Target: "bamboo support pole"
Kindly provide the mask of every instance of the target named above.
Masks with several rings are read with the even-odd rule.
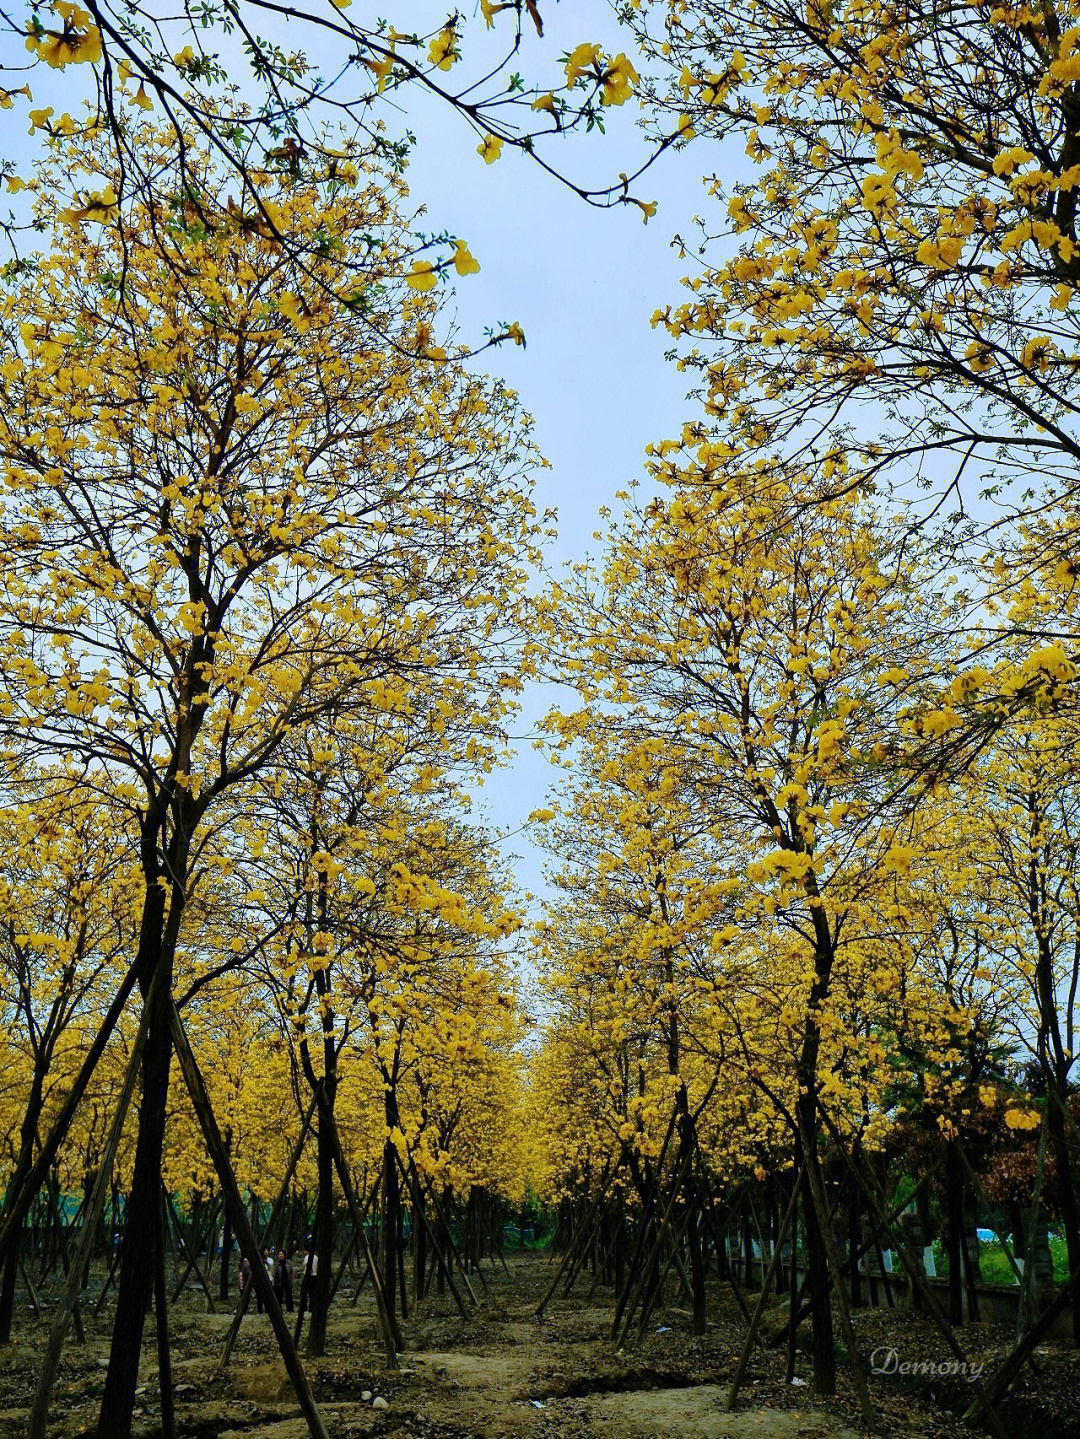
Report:
[[[170,999],[169,1018],[175,1052],[198,1118],[210,1156],[215,1166],[236,1236],[251,1265],[252,1284],[258,1289],[271,1321],[283,1360],[312,1439],[329,1439],[263,1262],[212,1107],[204,1082],[174,1003]]]
[[[135,985],[137,977],[137,965],[131,965],[66,1096],[54,1123],[18,1193],[9,1196],[0,1231],[0,1266],[5,1260],[12,1244],[17,1243],[23,1222],[57,1154],[105,1047]]]
[[[284,1177],[262,1237],[260,1248],[265,1244],[283,1209],[293,1175],[302,1153],[305,1141],[316,1106],[316,1098],[313,1097],[304,1118],[298,1138],[291,1153]],[[217,1369],[219,1375],[225,1372],[245,1313],[250,1302],[251,1286],[249,1285],[240,1297],[236,1312],[229,1330]],[[260,1268],[265,1268],[260,1258]],[[298,1339],[294,1338],[294,1347]]]
[[[107,1137],[101,1161],[93,1186],[86,1220],[73,1265],[69,1270],[66,1292],[54,1318],[31,1409],[28,1439],[44,1439],[51,1396],[70,1319],[78,1301],[83,1273],[90,1256],[127,1114],[137,1083],[147,1024],[145,1006],[128,1065],[123,1084]]]
[[[776,1272],[779,1266],[782,1247],[794,1218],[802,1176],[800,1170],[793,1185],[792,1192],[778,1235],[769,1267],[765,1275],[739,1361],[723,1407],[729,1412],[733,1410],[748,1366],[756,1337]]]

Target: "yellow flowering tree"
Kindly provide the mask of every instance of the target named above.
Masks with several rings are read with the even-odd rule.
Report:
[[[423,670],[428,656],[449,648],[463,658],[506,623],[505,599],[521,585],[520,554],[534,529],[526,473],[532,458],[512,397],[444,360],[416,354],[415,333],[433,317],[433,301],[394,283],[408,240],[395,214],[397,181],[369,162],[362,182],[346,189],[264,173],[261,193],[282,227],[320,238],[324,260],[298,262],[241,214],[211,230],[199,208],[204,194],[228,214],[227,177],[193,136],[186,180],[163,202],[160,187],[103,214],[82,215],[64,202],[84,175],[99,193],[121,182],[105,145],[73,137],[42,163],[36,215],[52,247],[11,274],[1,304],[0,530],[8,557],[0,600],[2,742],[31,762],[89,755],[129,790],[144,887],[135,974],[151,1015],[142,1068],[143,1093],[112,1353],[102,1404],[101,1434],[127,1434],[153,1261],[171,1052],[169,1027],[176,951],[191,877],[229,797],[268,764],[286,740],[332,709],[346,713],[381,676]],[[363,291],[336,300],[337,253],[367,257]],[[148,125],[132,136],[150,165],[169,167],[171,137]]]
[[[1080,177],[1070,119],[1080,64],[1076,16],[1070,5],[967,7],[938,3],[900,15],[888,4],[720,5],[712,0],[659,0],[631,12],[641,44],[660,75],[649,94],[661,128],[682,113],[704,155],[709,142],[746,145],[747,179],[708,182],[722,215],[704,223],[704,260],[685,303],[659,313],[700,382],[708,410],[746,462],[778,437],[809,464],[835,443],[852,467],[832,487],[862,481],[924,484],[934,510],[953,519],[952,539],[984,529],[989,515],[972,497],[982,490],[1007,514],[1031,508],[1033,491],[1064,497],[1076,490],[1077,188]],[[1068,531],[1054,542],[1059,556],[1069,550]]]
[[[0,817],[0,1006],[11,1052],[9,1076],[16,1086],[18,1119],[3,1131],[14,1140],[12,1162],[5,1175],[4,1218],[25,1181],[51,1111],[66,1088],[95,1027],[102,998],[113,990],[134,943],[141,895],[138,871],[129,834],[117,825],[117,809],[99,797],[92,782],[73,769],[55,769],[37,776],[23,776]],[[17,1242],[8,1254],[0,1278],[0,1343],[9,1343],[20,1256]],[[83,1184],[89,1165],[77,1177]]]
[[[401,168],[416,137],[409,128],[395,128],[411,96],[441,102],[479,142],[476,150],[488,165],[511,147],[595,206],[634,205],[647,219],[656,205],[633,197],[628,176],[590,187],[560,171],[557,148],[567,133],[603,131],[607,110],[631,100],[641,81],[626,53],[607,53],[596,43],[581,43],[561,58],[543,43],[543,0],[483,0],[475,17],[430,7],[429,15],[379,18],[348,0],[334,0],[326,8],[293,7],[287,30],[255,0],[204,4],[197,15],[179,16],[148,0],[131,7],[98,2],[86,8],[72,0],[34,0],[22,13],[6,16],[0,35],[0,109],[19,108],[43,137],[98,130],[107,138],[118,168],[117,199],[160,178],[128,134],[130,107],[153,113],[169,128],[182,191],[192,179],[200,190],[197,160],[192,166],[188,134],[205,136],[257,221],[295,257],[307,251],[311,239],[290,227],[280,227],[259,193],[258,174],[265,169],[298,181],[353,171],[357,149],[376,152],[387,166]],[[52,90],[47,71],[64,71],[65,92],[81,82],[87,113],[79,118],[34,101],[33,88]],[[431,241],[418,272],[469,271],[444,235]],[[229,82],[240,86],[251,101],[241,110],[223,110],[219,100]],[[3,158],[0,173],[16,192],[28,183],[14,159]],[[220,222],[213,195],[200,195],[201,219],[211,228]],[[24,227],[17,219],[2,226],[15,246]],[[337,258],[348,269],[351,257],[343,251]],[[655,155],[645,154],[638,175]],[[489,342],[514,337],[506,330]]]
[[[821,1067],[837,1020],[831,1009],[834,970],[842,973],[841,955],[889,876],[904,875],[914,854],[902,826],[918,792],[907,773],[900,690],[908,673],[923,673],[931,660],[928,596],[920,593],[917,568],[897,557],[888,525],[855,490],[839,497],[815,488],[814,478],[794,468],[702,481],[723,448],[688,426],[682,485],[613,529],[601,569],[581,568],[551,601],[558,629],[573,636],[560,668],[605,723],[648,733],[663,759],[661,789],[672,795],[680,772],[690,777],[697,828],[714,840],[712,890],[701,895],[718,920],[708,941],[720,954],[749,927],[781,930],[792,1068],[788,1121],[806,1167],[815,1167],[819,1109],[829,1073]],[[815,1383],[825,1391],[834,1384],[834,1358],[825,1253],[814,1204],[804,1210],[814,1328]],[[620,758],[641,776],[642,764],[629,744]],[[572,736],[573,719],[551,721]]]

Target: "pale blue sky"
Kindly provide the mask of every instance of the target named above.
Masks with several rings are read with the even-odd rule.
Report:
[[[552,466],[538,476],[538,506],[559,509],[559,538],[549,557],[553,568],[597,549],[598,510],[632,479],[643,478],[645,444],[676,433],[692,410],[684,398],[688,378],[663,359],[668,336],[648,323],[654,310],[679,298],[679,280],[688,269],[670,247],[672,234],[690,232],[690,217],[705,205],[700,174],[721,164],[716,146],[690,145],[681,153],[667,152],[634,188],[640,198],[659,201],[658,213],[646,226],[635,208],[593,209],[519,153],[506,150],[496,163],[486,166],[475,152],[476,139],[465,123],[434,102],[419,105],[410,95],[409,122],[419,141],[409,172],[411,197],[428,207],[427,228],[449,230],[465,238],[482,266],[480,273],[457,282],[456,305],[465,339],[497,321],[518,320],[526,333],[527,349],[503,346],[484,360],[516,389],[535,419],[537,444]],[[610,112],[607,134],[571,138],[546,153],[579,182],[600,186],[635,168],[647,154],[636,127],[637,106],[630,104]],[[543,41],[531,39],[520,67],[529,80],[548,73],[533,56],[554,57],[581,41],[600,41],[608,52],[628,48],[630,37],[617,26],[606,0],[574,0],[574,4],[543,5],[546,32]],[[482,803],[499,827],[516,831],[533,809],[541,807],[556,772],[525,737],[517,743],[514,767],[493,776],[483,790]],[[543,854],[520,832],[507,841],[522,886],[542,892]],[[518,733],[523,735],[559,696],[554,687],[530,686]]]

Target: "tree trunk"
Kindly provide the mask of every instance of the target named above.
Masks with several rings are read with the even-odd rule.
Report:
[[[142,1090],[132,1183],[127,1203],[113,1335],[98,1424],[98,1439],[129,1439],[144,1325],[153,1290],[157,1237],[160,1226],[160,1196],[163,1147],[172,1050],[169,1020],[172,980],[172,957],[182,904],[175,881],[168,925],[165,921],[165,891],[157,881],[156,867],[144,857],[147,882],[139,942],[139,983],[148,1016],[142,1063]],[[183,873],[183,863],[174,869],[175,877]]]
[[[32,1162],[34,1141],[43,1105],[43,1090],[44,1074],[35,1070],[20,1133],[20,1148],[18,1158],[7,1187],[11,1197],[18,1195],[29,1174]],[[21,1234],[12,1246],[0,1277],[0,1345],[10,1343],[22,1239]]]
[[[817,1069],[820,1046],[819,1012],[828,995],[835,950],[827,916],[814,895],[811,912],[815,935],[815,974],[808,998],[808,1015],[798,1066],[800,1093],[797,1105],[798,1141],[804,1151],[801,1157],[806,1166],[817,1166],[817,1142],[819,1130],[817,1094],[818,1084]],[[827,1251],[808,1184],[803,1192],[804,1238],[807,1280],[811,1307],[813,1378],[815,1393],[832,1396],[837,1385]]]
[[[162,1188],[156,1251],[154,1278],[154,1302],[156,1326],[160,1404],[161,1408],[161,1430],[163,1439],[175,1439],[175,1425],[169,1333],[166,1267],[166,1251],[167,1229],[164,1192]]]
[[[172,1049],[167,1015],[171,984],[165,979],[155,989],[143,1058],[143,1079],[138,1133],[132,1183],[125,1216],[124,1236],[111,1350],[98,1425],[98,1439],[129,1439],[144,1325],[152,1293],[156,1264],[157,1234],[160,1227],[160,1193],[164,1134]]]
[[[427,1257],[427,1229],[422,1207],[422,1200],[418,1194],[414,1201],[412,1224],[414,1251],[413,1258],[414,1278],[413,1282],[414,1304],[419,1304],[424,1297]]]
[[[846,1208],[847,1212],[849,1279],[849,1289],[852,1307],[860,1307],[862,1303],[861,1276],[858,1255],[861,1244],[861,1212],[858,1200],[858,1190],[856,1185],[851,1184]]]
[[[333,1193],[334,1171],[333,1146],[330,1131],[332,1115],[326,1100],[324,1088],[320,1105],[317,1138],[317,1164],[318,1184],[313,1241],[318,1264],[312,1287],[311,1314],[306,1353],[309,1359],[325,1355],[327,1325],[333,1274]]]
[[[1059,1210],[1066,1241],[1070,1278],[1080,1277],[1080,1224],[1073,1173],[1073,1160],[1066,1132],[1066,1117],[1072,1056],[1063,1043],[1058,1013],[1058,996],[1055,981],[1053,954],[1047,930],[1042,922],[1041,878],[1038,874],[1033,851],[1030,912],[1037,939],[1036,989],[1040,1016],[1038,1047],[1047,1082],[1047,1131],[1049,1144],[1056,1165]],[[1080,1305],[1073,1311],[1073,1341],[1080,1345]]]
[[[945,1242],[949,1268],[949,1319],[951,1324],[958,1325],[963,1322],[963,1274],[961,1240],[964,1219],[963,1210],[963,1176],[960,1159],[954,1141],[949,1141],[946,1163],[946,1209]]]
[[[231,1282],[231,1272],[232,1226],[228,1207],[222,1203],[224,1208],[219,1280],[219,1297],[223,1305],[227,1304],[230,1296]],[[227,1126],[224,1137],[227,1152],[231,1157],[232,1139],[232,1128]]]
[[[397,1155],[392,1143],[388,1138],[384,1152],[383,1177],[382,1254],[380,1267],[388,1313],[396,1313],[398,1264],[397,1259],[397,1237],[399,1226],[399,1207],[400,1199],[397,1166]],[[387,1095],[387,1123],[393,1128],[390,1116],[392,1099]]]
[[[616,1221],[616,1229],[614,1241],[613,1272],[613,1289],[616,1296],[622,1293],[625,1281],[626,1253],[626,1237],[625,1214],[624,1210],[621,1206]]]
[[[402,1318],[408,1320],[408,1302],[405,1269],[405,1237],[404,1233],[405,1207],[400,1200],[400,1185],[399,1188],[398,1220],[396,1241],[397,1249],[398,1277],[398,1289]]]
[[[1051,1083],[1048,1099],[1047,1128],[1049,1144],[1054,1154],[1060,1212],[1066,1243],[1070,1279],[1080,1275],[1080,1228],[1073,1174],[1072,1157],[1065,1124],[1066,1084],[1058,1082],[1056,1075]],[[1073,1306],[1073,1343],[1080,1346],[1080,1306]]]
[[[836,1372],[827,1250],[811,1194],[807,1185],[803,1192],[803,1211],[804,1241],[812,1330],[812,1350],[814,1389],[820,1395],[834,1395],[836,1387]]]

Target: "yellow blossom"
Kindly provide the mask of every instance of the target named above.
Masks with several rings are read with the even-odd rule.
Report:
[[[459,240],[455,242],[455,253],[453,259],[454,266],[457,274],[463,276],[479,272],[481,267],[469,250],[464,241]]]
[[[428,57],[433,66],[447,72],[460,57],[458,46],[456,29],[452,26],[447,26],[429,42]]]
[[[436,284],[438,272],[437,268],[431,261],[415,260],[410,271],[405,277],[407,286],[412,290],[423,292],[431,290]]]
[[[477,148],[477,152],[484,160],[489,165],[499,158],[504,143],[501,138],[489,133]]]
[[[583,43],[575,47],[568,56],[565,68],[567,83],[570,88],[574,87],[590,68],[595,67],[599,65],[601,51],[599,45]]]
[[[619,53],[603,73],[602,92],[603,103],[607,105],[622,105],[632,95],[634,86],[639,82],[639,76],[625,53]]]

